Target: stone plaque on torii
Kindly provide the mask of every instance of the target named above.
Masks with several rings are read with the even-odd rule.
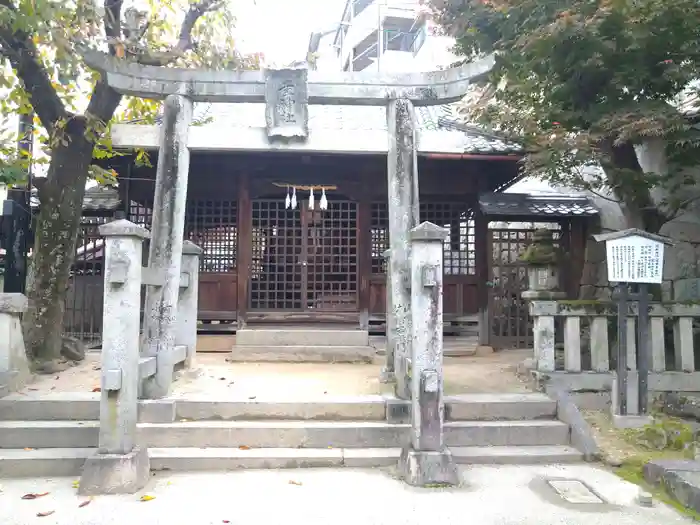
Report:
[[[156,357],[158,365],[155,377],[146,385],[144,395],[153,398],[168,395],[172,380],[173,364],[169,358],[174,348],[175,318],[184,228],[189,161],[188,135],[193,102],[226,103],[265,103],[268,141],[305,141],[309,135],[308,104],[382,106],[387,107],[388,151],[388,167],[389,252],[387,286],[387,317],[394,316],[387,332],[387,361],[381,376],[384,381],[396,381],[396,394],[399,399],[411,400],[412,382],[417,381],[415,351],[412,347],[410,232],[419,225],[419,214],[415,106],[441,105],[461,100],[472,82],[487,75],[494,65],[494,56],[453,68],[435,72],[402,74],[330,73],[310,71],[304,66],[248,71],[198,70],[147,66],[115,58],[100,52],[87,50],[82,53],[87,65],[100,72],[110,87],[122,94],[149,99],[165,99],[156,178],[149,266],[163,273],[163,286],[147,286],[142,351],[143,357]],[[442,365],[441,358],[434,363],[423,362],[422,368],[439,374],[439,401],[442,405]],[[413,434],[422,433],[413,417]],[[441,408],[434,417],[443,418]],[[417,437],[411,443],[421,442]]]

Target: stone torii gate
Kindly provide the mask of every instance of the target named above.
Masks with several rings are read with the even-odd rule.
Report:
[[[396,396],[407,401],[412,398],[411,376],[417,374],[416,363],[432,366],[423,359],[416,360],[412,348],[410,231],[419,224],[419,205],[415,107],[444,104],[460,100],[466,93],[470,83],[485,76],[494,66],[494,56],[443,71],[403,74],[328,73],[308,70],[306,66],[252,71],[196,70],[147,66],[114,58],[101,52],[84,51],[86,65],[100,72],[109,85],[119,93],[149,99],[165,100],[155,187],[149,266],[160,270],[164,276],[162,286],[147,286],[145,307],[143,357],[156,357],[158,373],[146,384],[144,394],[151,399],[169,394],[173,371],[171,355],[174,351],[175,317],[179,283],[189,165],[188,136],[194,102],[249,103],[265,103],[267,131],[269,141],[305,141],[308,136],[308,104],[382,106],[387,107],[388,149],[388,166],[389,254],[387,286],[387,360],[381,376],[384,382],[396,381]],[[440,398],[442,390],[441,347],[439,351]]]

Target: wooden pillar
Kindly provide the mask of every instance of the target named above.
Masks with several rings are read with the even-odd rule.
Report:
[[[358,268],[358,275],[359,285],[358,302],[360,318],[360,330],[369,330],[370,284],[372,268],[371,209],[371,202],[366,194],[361,194],[358,204],[357,232]]]
[[[237,329],[246,328],[247,318],[250,273],[252,261],[252,202],[250,196],[249,175],[245,173],[239,175],[238,184],[238,216],[237,220],[238,226],[237,243]]]
[[[489,294],[490,292],[488,282],[491,281],[489,257],[493,255],[489,254],[488,229],[488,218],[482,213],[477,200],[474,206],[475,256],[475,270],[477,281],[477,299],[479,322],[479,345],[490,345],[491,341],[490,306]]]
[[[580,218],[573,218],[570,224],[570,259],[571,263],[570,274],[570,281],[567,285],[566,290],[570,297],[578,297],[579,289],[585,262],[586,250],[586,225],[584,219]]]

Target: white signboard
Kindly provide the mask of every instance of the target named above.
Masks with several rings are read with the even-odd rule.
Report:
[[[664,243],[634,235],[628,237],[606,241],[606,252],[608,275],[608,281],[613,282],[646,283],[657,284],[662,283],[663,267]]]

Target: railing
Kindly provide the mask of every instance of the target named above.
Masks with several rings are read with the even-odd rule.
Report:
[[[548,384],[553,383],[570,391],[606,391],[611,389],[616,358],[617,328],[617,304],[612,302],[584,301],[553,301],[533,300],[530,304],[530,314],[534,321],[535,354],[536,368]],[[673,303],[651,303],[649,307],[650,368],[648,388],[650,392],[700,392],[700,375],[697,371],[694,343],[694,320],[700,318],[700,305]],[[637,332],[638,304],[629,302],[625,325],[627,334],[626,343],[627,369],[633,373],[637,370],[639,348]]]

